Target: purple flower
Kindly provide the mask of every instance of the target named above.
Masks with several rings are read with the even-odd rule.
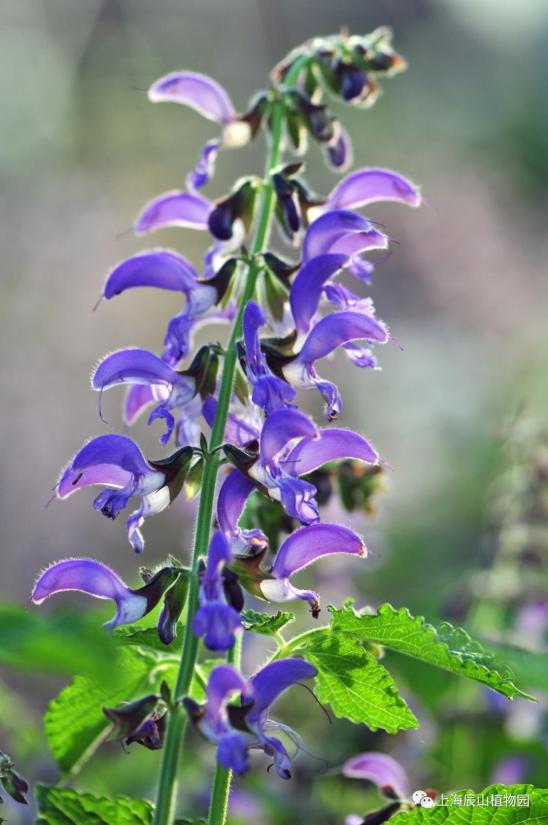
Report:
[[[359,208],[376,202],[393,201],[415,207],[421,206],[421,197],[419,189],[406,178],[392,170],[380,168],[363,168],[352,173],[341,180],[333,189],[322,208],[325,211]]]
[[[284,376],[292,385],[305,389],[317,389],[326,402],[326,418],[333,421],[342,408],[342,398],[336,385],[321,378],[316,371],[315,362],[328,355],[339,347],[357,340],[379,343],[386,343],[390,336],[385,326],[373,317],[362,312],[347,311],[330,314],[324,317],[313,327],[306,338],[298,355],[281,368]]]
[[[277,730],[284,732],[297,745],[297,754],[300,749],[299,740],[291,729],[286,726],[269,719],[269,712],[271,707],[283,692],[293,685],[316,676],[318,671],[312,664],[297,658],[286,658],[266,665],[249,680],[253,698],[250,710],[245,715],[245,724],[256,736],[258,741],[252,745],[274,759],[274,766],[281,779],[291,779],[292,758],[280,739],[271,734]],[[244,710],[246,701],[244,698]]]
[[[205,706],[199,706],[193,700],[185,699],[185,706],[192,721],[204,736],[217,746],[217,760],[222,766],[242,775],[249,769],[248,750],[260,749],[273,759],[276,771],[281,778],[289,780],[292,757],[280,739],[271,733],[280,730],[295,743],[297,754],[300,749],[299,738],[290,728],[269,718],[270,708],[282,693],[291,686],[316,675],[317,671],[314,666],[300,659],[288,658],[268,664],[247,681],[230,665],[220,665],[211,672],[206,693],[207,699]],[[240,693],[240,705],[228,704],[234,693]]]
[[[225,566],[233,559],[229,544],[222,531],[216,531],[211,539],[206,565],[201,577],[199,598],[200,606],[193,619],[192,628],[195,635],[204,638],[204,644],[211,650],[221,651],[229,649],[235,643],[235,633],[243,630],[239,614],[244,603],[236,581],[225,581]],[[234,606],[235,601],[239,609]]]
[[[229,717],[228,704],[235,693],[247,698],[251,696],[251,690],[248,682],[231,665],[220,665],[211,670],[206,691],[206,704],[201,706],[191,699],[186,697],[183,701],[190,718],[205,738],[217,745],[217,759],[220,765],[242,775],[248,770],[249,764],[248,750],[245,736],[232,727]]]
[[[215,121],[223,126],[223,137],[206,142],[195,170],[188,175],[187,182],[190,189],[198,189],[205,185],[213,175],[217,153],[221,146],[238,147],[246,144],[252,136],[252,129],[248,122],[238,116],[227,93],[221,85],[205,75],[192,72],[173,72],[161,78],[153,84],[149,90],[149,99],[154,102],[173,102],[189,106],[209,120]]]
[[[324,556],[341,553],[363,557],[367,556],[367,549],[359,535],[342,525],[322,523],[300,528],[288,537],[280,547],[267,577],[262,580],[259,585],[261,593],[268,601],[281,602],[302,599],[308,602],[313,616],[318,617],[320,610],[320,600],[317,592],[299,589],[292,584],[290,577]]]
[[[158,603],[164,593],[174,582],[180,573],[174,568],[164,568],[157,573],[143,586],[137,589],[130,589],[112,569],[96,560],[81,558],[73,558],[54,563],[41,574],[34,587],[31,598],[35,604],[40,605],[48,598],[57,593],[69,591],[79,591],[100,599],[110,599],[116,604],[116,615],[105,625],[110,630],[119,625],[130,624],[137,621],[152,610]]]
[[[388,238],[370,222],[355,212],[344,210],[334,210],[321,215],[310,225],[306,232],[303,243],[303,262],[305,263],[315,257],[329,253],[334,254],[343,254],[350,258],[372,249],[386,249],[388,245]]]
[[[217,501],[217,518],[219,526],[229,543],[233,555],[240,555],[255,554],[267,548],[268,540],[265,534],[259,529],[251,529],[247,530],[239,527],[238,522],[247,500],[256,487],[254,480],[233,469],[225,480],[220,489]]]
[[[131,288],[150,287],[183,293],[186,299],[186,308],[170,321],[164,343],[163,360],[173,367],[188,354],[191,332],[195,326],[197,319],[202,318],[223,296],[235,267],[226,267],[226,272],[220,271],[217,277],[207,281],[200,281],[193,265],[181,255],[170,250],[160,250],[143,252],[124,261],[113,269],[107,278],[103,292],[104,297],[108,300]]]
[[[287,514],[308,525],[319,520],[318,509],[315,499],[316,489],[311,483],[299,478],[331,461],[351,458],[371,463],[378,463],[378,454],[364,438],[350,430],[330,428],[318,429],[302,412],[291,409],[274,412],[266,419],[260,432],[251,439],[259,437],[259,451],[257,456],[225,446],[225,452],[237,469],[227,477],[221,488],[219,499],[218,519],[230,541],[236,541],[233,552],[238,552],[238,545],[241,537],[237,523],[247,499],[255,486],[272,499],[281,502]],[[250,480],[254,483],[245,485],[234,472]]]
[[[134,228],[136,234],[140,235],[170,227],[189,228],[199,230],[207,230],[209,217],[214,205],[206,198],[196,193],[176,190],[164,193],[148,203],[135,221]]]
[[[327,164],[340,173],[344,172],[352,165],[353,159],[353,149],[351,140],[348,134],[337,120],[334,125],[334,130],[332,138],[326,143],[321,144]]]
[[[384,795],[404,801],[410,800],[411,789],[408,777],[402,766],[393,758],[388,755],[376,752],[367,752],[354,757],[346,762],[342,768],[342,774],[347,777],[366,780],[374,783]]]
[[[348,263],[348,255],[328,253],[322,254],[307,261],[299,271],[291,287],[289,299],[297,333],[302,334],[309,331],[317,312],[326,282],[335,276]]]
[[[170,365],[150,351],[138,348],[130,348],[117,351],[105,357],[97,366],[91,376],[91,384],[94,389],[101,392],[120,385],[141,385],[151,388],[155,400],[160,402],[151,413],[148,420],[149,424],[158,419],[164,419],[166,423],[166,431],[160,439],[163,444],[168,443],[175,427],[175,418],[172,412],[184,410],[198,393],[204,391],[205,386],[214,382],[217,366],[217,360],[210,347],[203,347],[196,355],[190,367],[183,371],[175,371]],[[199,413],[198,405],[195,410],[195,414]]]
[[[317,438],[319,434],[313,422],[301,412],[295,409],[276,411],[266,419],[261,430],[258,459],[248,469],[248,476],[273,499],[280,501],[288,514],[306,524],[313,523],[319,519],[317,507],[314,497],[316,490],[313,485],[285,471],[283,464],[283,457],[291,442],[297,438]]]
[[[243,330],[246,358],[246,375],[252,386],[252,401],[264,410],[268,414],[292,405],[297,392],[283,379],[275,375],[269,367],[260,346],[259,329],[266,323],[266,319],[259,306],[251,300],[246,307],[243,319]]]
[[[114,519],[121,510],[125,508],[132,497],[141,497],[140,507],[129,516],[127,524],[129,541],[134,550],[141,552],[145,545],[140,529],[146,517],[162,511],[168,506],[178,491],[177,480],[188,468],[192,453],[191,448],[183,448],[167,459],[159,462],[147,461],[138,446],[130,439],[124,436],[108,434],[93,439],[84,445],[64,469],[56,486],[57,498],[66,499],[75,492],[87,486],[98,485],[105,487],[94,500],[94,507],[108,517]]]

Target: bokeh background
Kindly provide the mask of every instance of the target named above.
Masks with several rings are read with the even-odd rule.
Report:
[[[134,238],[129,227],[147,199],[180,185],[214,127],[187,109],[149,104],[145,90],[155,78],[178,67],[202,71],[222,81],[241,110],[255,90],[265,85],[270,67],[294,45],[311,36],[348,28],[361,33],[386,23],[394,28],[396,48],[410,61],[408,73],[384,84],[385,94],[370,112],[346,110],[343,116],[354,141],[356,164],[393,167],[421,184],[427,205],[417,212],[394,205],[370,209],[394,240],[391,256],[378,268],[371,294],[402,348],[391,344],[381,352],[382,372],[359,372],[338,359],[326,372],[336,373],[347,402],[341,423],[359,428],[373,440],[392,467],[374,518],[354,518],[374,552],[370,564],[341,573],[338,565],[322,567],[323,602],[338,602],[350,591],[362,605],[389,600],[435,619],[453,617],[466,623],[491,563],[507,507],[493,504],[509,466],[539,459],[535,440],[546,419],[548,120],[547,73],[548,5],[542,0],[502,3],[492,0],[277,0],[41,0],[2,0],[0,7],[0,231],[2,275],[0,384],[3,398],[0,514],[2,526],[0,599],[25,602],[39,568],[71,553],[107,560],[130,579],[136,573],[121,524],[98,517],[84,492],[67,503],[44,507],[61,466],[88,436],[106,431],[87,378],[92,365],[109,350],[132,344],[158,349],[174,299],[137,291],[92,311],[108,269],[119,260],[148,246],[171,245],[198,263],[207,241],[189,230],[167,231],[150,240]],[[341,780],[333,769],[352,754],[372,747],[399,755],[419,787],[483,786],[503,756],[525,754],[529,778],[541,781],[546,731],[539,711],[522,738],[519,720],[493,753],[472,760],[476,744],[464,722],[457,732],[449,710],[460,698],[436,705],[454,685],[418,677],[411,669],[401,674],[425,724],[420,731],[394,738],[371,735],[338,721],[331,729],[318,709],[300,696],[308,749],[321,757],[328,742],[329,776],[322,775],[322,765],[305,758],[301,778],[284,788],[261,771],[237,791],[240,821],[282,823],[313,811],[316,821],[334,823],[379,801],[367,786]],[[21,737],[0,717],[0,734],[26,761],[27,774],[46,780],[56,778],[36,719],[54,691],[53,683],[4,672],[6,709],[17,707],[27,732]],[[152,795],[155,754],[121,754],[111,745],[76,781],[94,791]],[[193,507],[179,504],[146,525],[147,563],[189,552]],[[263,146],[259,140],[243,151],[222,153],[208,196],[222,195],[239,175],[262,171]],[[328,192],[335,182],[313,146],[307,163],[309,179],[318,192]],[[206,787],[212,754],[204,752],[203,765],[193,764],[192,788]],[[113,428],[120,427],[119,396],[105,398],[105,416]],[[156,436],[141,426],[136,434],[151,456],[161,455]],[[539,567],[522,602],[546,598]],[[518,448],[506,449],[522,409],[527,408],[526,437],[520,429]],[[462,711],[483,709],[483,695],[461,696]],[[446,728],[456,749],[447,758]],[[428,681],[430,697],[420,696],[423,681]],[[203,801],[196,793],[195,810],[203,813]]]

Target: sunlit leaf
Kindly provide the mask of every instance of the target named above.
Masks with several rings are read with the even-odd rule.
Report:
[[[443,623],[437,630],[422,617],[414,617],[405,607],[398,610],[385,603],[374,613],[358,614],[351,606],[340,609],[330,608],[333,617],[331,624],[332,632],[338,635],[348,635],[366,642],[375,643],[415,658],[456,674],[470,678],[482,683],[510,698],[518,697],[531,698],[513,683],[513,674],[507,669],[498,669],[493,654],[488,652],[481,644],[472,639],[465,630]]]
[[[150,825],[152,820],[153,806],[148,801],[121,796],[112,798],[98,797],[88,793],[81,793],[69,788],[61,788],[38,785],[36,791],[38,814],[36,825]]]
[[[390,819],[391,825],[452,825],[518,825],[523,822],[529,825],[544,825],[548,820],[548,791],[535,788],[531,785],[522,784],[509,786],[499,785],[491,785],[480,793],[469,790],[455,791],[447,795],[446,804],[437,804],[431,808],[424,808],[419,806],[408,812],[400,813]],[[449,804],[451,797],[458,797],[461,801],[455,804]],[[466,797],[477,801],[473,803],[464,804]],[[521,805],[517,804],[521,797]]]
[[[372,654],[363,649],[357,640],[343,635],[337,636],[327,628],[318,630],[303,636],[303,644],[292,651],[301,655],[318,669],[315,686],[315,693],[321,702],[328,703],[337,717],[346,718],[356,723],[363,723],[373,730],[382,729],[390,733],[418,727],[418,722],[403,698],[399,693],[389,673]]]
[[[249,609],[244,609],[241,614],[242,622],[245,630],[265,635],[272,635],[278,632],[289,623],[295,621],[295,616],[293,613],[280,611],[272,615]]]

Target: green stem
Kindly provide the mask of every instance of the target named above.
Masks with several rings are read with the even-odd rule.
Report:
[[[270,172],[279,164],[283,118],[283,108],[278,101],[273,106],[272,120],[271,146],[268,159],[261,206],[254,240],[251,251],[253,259],[250,264],[241,298],[239,311],[225,352],[222,378],[214,423],[209,444],[209,454],[205,462],[192,561],[186,622],[184,632],[181,661],[175,687],[174,695],[177,699],[188,694],[194,671],[199,641],[192,631],[192,620],[197,610],[199,589],[198,566],[200,557],[207,554],[213,511],[216,482],[220,461],[219,453],[210,454],[223,443],[225,427],[232,395],[237,361],[236,343],[241,336],[244,309],[253,296],[260,267],[255,257],[264,249],[269,237],[275,198]],[[153,825],[171,825],[174,813],[177,770],[186,715],[179,703],[170,715],[163,753]],[[222,775],[216,775],[212,802],[210,823],[224,823],[230,778]],[[223,793],[226,797],[223,803]]]
[[[222,767],[217,762],[211,794],[208,825],[224,825],[228,810],[228,806],[232,777],[232,771]],[[240,668],[241,652],[241,636],[237,638],[233,647],[229,650],[227,658],[228,662],[238,669]]]

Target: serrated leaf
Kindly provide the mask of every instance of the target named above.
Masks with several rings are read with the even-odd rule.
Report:
[[[121,702],[130,700],[150,688],[149,677],[152,661],[133,649],[121,649],[109,679],[97,680],[89,676],[78,675],[50,704],[44,718],[45,729],[48,743],[62,773],[76,772],[104,739],[111,725],[101,710],[105,706],[113,707]]]
[[[329,704],[337,718],[347,718],[354,723],[365,723],[372,730],[382,729],[395,734],[398,730],[418,728],[418,721],[399,693],[388,671],[368,652],[363,649],[357,640],[343,635],[337,636],[328,629],[320,629],[303,637],[303,644],[294,651],[299,653],[318,669],[315,692],[319,700]]]
[[[141,647],[153,651],[164,654],[168,654],[176,653],[181,650],[184,627],[180,622],[177,626],[177,635],[173,642],[169,645],[165,645],[159,638],[157,629],[154,627],[142,627],[136,624],[121,626],[116,628],[113,633],[114,638],[122,645]]]
[[[88,793],[81,793],[69,788],[48,787],[43,785],[37,785],[36,792],[39,813],[35,825],[150,825],[152,820],[153,806],[148,801],[121,796],[112,798],[96,797]]]
[[[405,608],[396,610],[389,604],[383,604],[376,613],[358,614],[351,608],[330,608],[333,617],[331,627],[334,634],[349,635],[364,641],[373,642],[459,675],[468,677],[484,684],[510,698],[519,697],[532,698],[515,685],[510,672],[497,670],[494,658],[481,644],[472,639],[465,630],[445,623],[437,630],[422,617],[415,617]]]
[[[456,791],[447,796],[457,796],[464,800],[465,795],[471,795],[475,798],[486,799],[497,796],[502,798],[499,804],[477,805],[452,804],[436,805],[431,808],[417,807],[407,812],[400,813],[390,819],[391,825],[450,825],[518,825],[523,822],[529,825],[545,825],[548,820],[548,791],[536,788],[531,785],[522,784],[509,786],[499,785],[491,785],[479,794],[469,790]],[[529,796],[529,806],[517,806],[517,796]],[[504,796],[514,798],[514,804],[504,804]]]
[[[273,615],[249,609],[244,609],[241,613],[242,624],[246,630],[265,635],[272,635],[278,632],[289,623],[295,621],[295,614],[288,612],[279,611]]]

